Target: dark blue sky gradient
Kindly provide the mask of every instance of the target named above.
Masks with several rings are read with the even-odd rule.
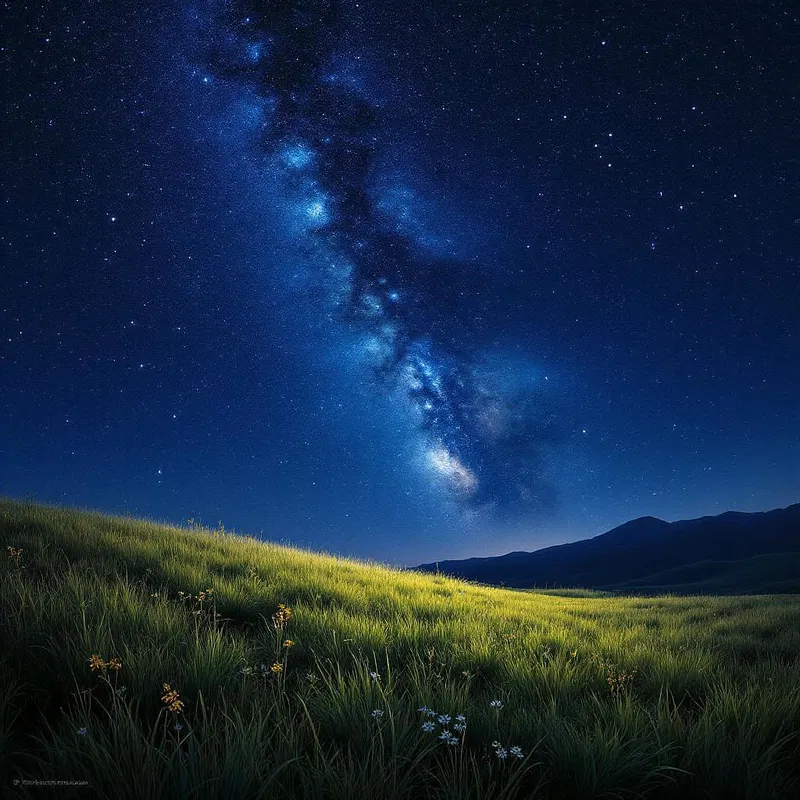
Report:
[[[11,10],[5,57],[8,135],[3,152],[3,278],[0,290],[0,492],[176,521],[192,517],[299,545],[402,563],[528,549],[590,536],[640,514],[672,519],[787,505],[800,499],[800,361],[797,65],[798,15],[791,3],[655,6],[639,3],[603,4],[602,11],[561,3],[476,4],[316,3],[94,4],[22,4]]]

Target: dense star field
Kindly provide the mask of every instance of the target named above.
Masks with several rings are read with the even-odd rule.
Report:
[[[528,549],[592,535],[640,514],[672,519],[785,505],[798,500],[799,363],[797,160],[797,11],[792,3],[569,6],[561,3],[169,2],[154,3],[14,4],[3,51],[9,136],[3,151],[3,279],[0,297],[0,488],[6,494],[185,521],[189,517],[303,545],[406,563]]]

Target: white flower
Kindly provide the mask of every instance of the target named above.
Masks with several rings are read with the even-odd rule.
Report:
[[[456,716],[456,720],[461,723],[466,723],[466,719],[465,715],[461,714],[460,714]]]
[[[426,716],[430,717],[434,717],[436,716],[436,712],[434,710],[430,709],[429,708],[426,712]]]
[[[376,709],[371,712],[371,716],[376,720],[380,720],[384,715],[384,711],[380,709]]]
[[[442,714],[437,717],[437,721],[442,725],[446,725],[450,723],[451,719],[450,715]]]
[[[503,708],[504,706],[503,702],[498,699],[496,699],[489,702],[489,707],[495,709],[499,710]]]
[[[177,722],[173,725],[173,727],[176,732],[180,732],[183,728],[184,727],[181,723]]]
[[[523,758],[523,752],[519,746],[512,746],[509,750],[510,754],[517,758]]]
[[[88,735],[88,728],[86,727],[82,727],[76,730],[77,734],[84,737]]]
[[[435,729],[435,723],[428,721],[421,725],[423,731],[427,733],[433,732]]]
[[[466,729],[466,724],[464,723],[458,722],[453,725],[453,729],[457,732],[459,733],[463,733]]]
[[[418,707],[418,711],[422,713],[427,715],[430,710],[427,706],[423,706],[419,708]]]
[[[370,677],[372,680],[377,682],[381,680],[381,678],[380,674],[374,671],[370,671],[369,673]]]
[[[508,754],[507,750],[501,747],[496,749],[496,754],[499,760],[504,760],[507,758]]]
[[[439,738],[445,742],[449,745],[455,745],[458,741],[457,737],[453,736],[449,730],[443,730],[439,737]]]

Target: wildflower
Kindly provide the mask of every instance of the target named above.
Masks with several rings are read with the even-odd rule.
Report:
[[[442,725],[446,725],[450,723],[451,719],[450,715],[443,714],[437,716],[437,721]]]
[[[466,719],[465,715],[459,713],[456,717],[457,722],[466,724]]]
[[[375,671],[370,671],[369,674],[370,677],[373,681],[378,682],[382,679],[379,673]]]
[[[246,666],[242,667],[240,671],[241,675],[244,676],[248,676],[252,674],[254,669],[250,666],[246,665]]]
[[[498,759],[502,760],[506,760],[508,755],[508,751],[504,748],[500,747],[495,750]]]
[[[105,662],[98,654],[94,654],[90,656],[88,661],[90,670],[94,672],[102,670],[105,668]]]
[[[184,708],[184,704],[180,697],[179,692],[173,689],[169,683],[164,683],[163,686],[164,695],[160,698],[170,712],[175,713],[181,712]]]
[[[501,747],[502,746],[500,742],[496,740],[491,743],[491,746],[496,749]]]
[[[151,593],[150,596],[153,599],[158,599],[159,595],[157,592],[153,592],[155,593]]]
[[[184,727],[181,723],[176,721],[173,726],[173,728],[176,732],[180,732],[183,728]]]
[[[496,699],[489,702],[489,707],[498,710],[502,709],[504,707],[504,703],[498,699]]]
[[[315,673],[311,672],[307,672],[305,675],[306,680],[313,684],[314,683],[319,679],[317,675]]]
[[[77,734],[84,737],[88,735],[88,728],[86,727],[82,727],[76,730]]]
[[[429,733],[433,732],[435,729],[435,725],[432,721],[427,721],[422,724],[421,728],[424,732]]]
[[[290,639],[286,639],[283,643],[283,647],[288,649],[289,648],[293,647],[295,643],[294,641]]]
[[[440,735],[439,739],[450,745],[456,744],[459,740],[448,730],[443,730]]]
[[[453,726],[454,730],[459,733],[463,733],[466,729],[466,723],[456,722]]]
[[[123,685],[114,690],[116,695],[121,699],[124,698],[127,692],[127,686]]]
[[[470,678],[473,677],[472,673],[471,673],[467,670],[463,670],[465,671],[462,671],[461,675],[466,678]]]
[[[635,672],[631,673],[627,673],[623,671],[617,671],[612,667],[609,671],[607,681],[609,685],[612,696],[619,697],[630,688],[630,684],[634,678]]]
[[[426,706],[421,706],[423,707],[418,708],[418,711],[422,713],[427,715],[427,714],[430,709]]]
[[[120,659],[115,657],[106,662],[106,668],[113,670],[118,671],[122,668],[122,663]]]
[[[21,555],[24,551],[22,548],[16,548],[12,546],[8,546],[7,550],[9,554],[9,559],[14,562],[15,566],[20,567]]]
[[[277,662],[274,662],[270,668],[270,669],[273,674],[277,675],[283,671],[283,668],[281,664]]]
[[[523,758],[523,752],[519,746],[512,746],[509,750],[510,754],[516,758],[520,759]]]
[[[283,630],[293,616],[292,608],[284,604],[279,604],[277,611],[272,616],[272,620],[277,630]]]
[[[381,719],[384,715],[384,711],[380,709],[376,709],[371,712],[371,716],[377,721]]]

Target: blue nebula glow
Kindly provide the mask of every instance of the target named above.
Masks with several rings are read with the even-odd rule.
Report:
[[[304,168],[311,164],[314,157],[314,151],[308,146],[302,143],[287,144],[282,153],[282,156],[285,164],[291,168],[299,170]]]
[[[262,43],[251,43],[247,45],[246,50],[247,57],[253,62],[257,62],[261,59],[264,49]]]
[[[365,94],[363,65],[358,56],[337,54],[332,36],[338,11],[332,6],[320,7],[320,16],[306,19],[302,36],[285,36],[283,26],[295,26],[293,7],[280,5],[275,14],[253,19],[260,39],[274,42],[276,62],[293,66],[276,70],[259,60],[257,68],[242,69],[233,63],[233,74],[266,100],[265,117],[271,121],[252,143],[264,157],[264,186],[287,216],[288,228],[305,263],[301,271],[320,296],[337,305],[341,322],[363,332],[359,353],[373,370],[376,381],[389,387],[417,426],[423,468],[434,472],[466,507],[511,506],[526,504],[539,482],[535,432],[529,425],[521,446],[517,429],[525,429],[528,398],[522,400],[483,389],[476,376],[481,362],[480,349],[474,345],[475,322],[458,307],[460,273],[474,261],[455,257],[452,238],[434,233],[429,219],[443,220],[442,208],[413,189],[407,181],[381,173],[376,151],[380,136],[379,102]]]
[[[329,222],[330,218],[324,201],[320,199],[316,199],[307,203],[304,207],[303,211],[306,218],[313,223],[314,226],[323,226]]]

